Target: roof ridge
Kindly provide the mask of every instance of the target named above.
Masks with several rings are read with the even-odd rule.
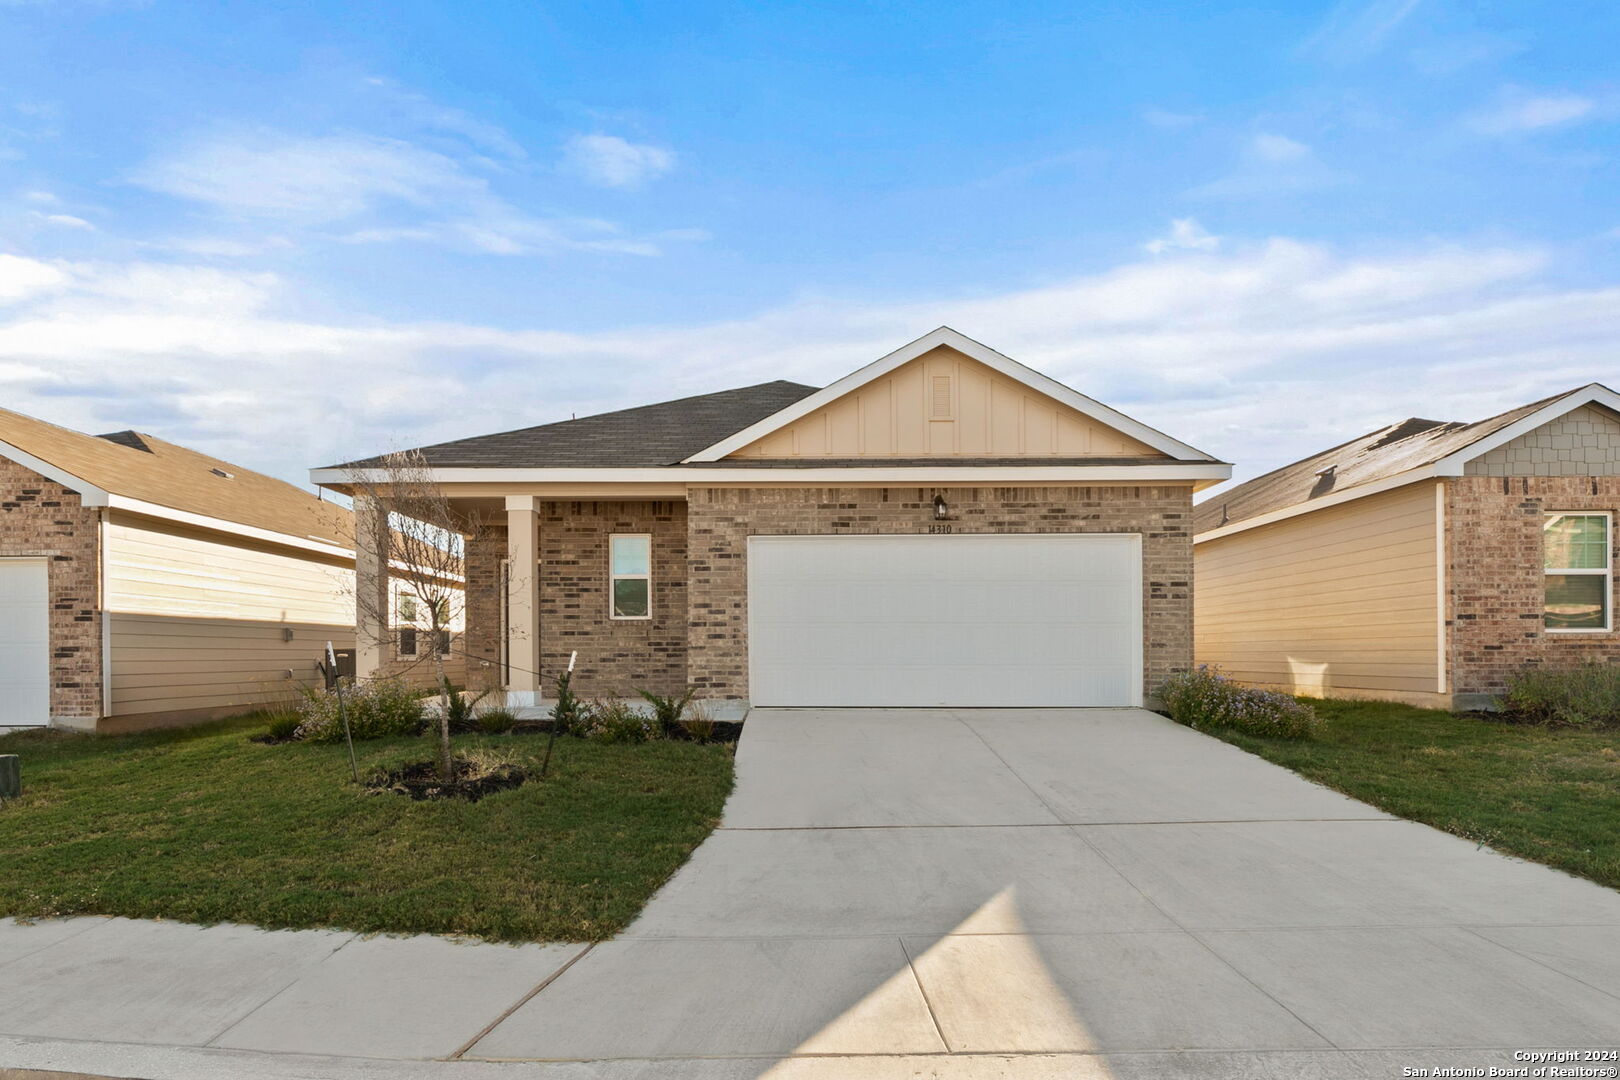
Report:
[[[740,407],[757,414],[759,408],[769,408],[772,415],[790,402],[776,399],[791,393],[800,398],[816,392],[817,387],[784,379],[778,379],[706,393],[689,395],[672,399],[499,431],[472,435],[419,446],[413,449],[424,453],[460,451],[479,444],[528,436],[572,437],[576,431],[580,438],[593,438],[593,428],[610,427],[615,420],[621,423],[644,415],[657,419],[657,413],[690,408],[698,413],[723,411]],[[365,458],[333,465],[328,469],[346,469],[358,467],[373,467],[387,455],[373,455]],[[750,393],[766,400],[749,402]],[[670,460],[679,460],[688,450]]]

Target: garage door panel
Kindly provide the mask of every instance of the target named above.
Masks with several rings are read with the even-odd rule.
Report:
[[[1030,536],[755,537],[749,549],[750,675],[752,699],[759,705],[882,706],[1056,706],[1136,704],[1140,688],[1140,545],[1135,535],[1067,534]]]
[[[48,570],[43,559],[0,559],[0,726],[40,726],[49,722],[49,644]]]

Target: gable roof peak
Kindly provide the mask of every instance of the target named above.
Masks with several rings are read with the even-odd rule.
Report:
[[[1043,374],[944,324],[932,331],[867,364],[822,389],[684,458],[684,464],[716,462],[937,348],[943,344],[1025,386],[1177,460],[1216,462],[1214,457],[1127,416]]]

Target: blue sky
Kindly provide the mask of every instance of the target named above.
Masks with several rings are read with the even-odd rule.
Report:
[[[1246,6],[1205,4],[200,4],[0,0],[0,380],[6,406],[95,431],[134,426],[288,477],[346,456],[776,378],[824,383],[943,322],[1238,465],[1242,477],[1410,414],[1470,420],[1574,384],[1620,376],[1620,77],[1612,58],[1620,11],[1612,2],[1490,4],[1400,0]]]

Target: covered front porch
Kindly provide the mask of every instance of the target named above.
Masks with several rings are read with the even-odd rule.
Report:
[[[635,698],[637,690],[679,695],[689,685],[688,522],[685,485],[655,485],[659,490],[607,493],[536,485],[523,492],[491,490],[485,485],[446,486],[445,494],[462,537],[465,588],[460,629],[452,637],[451,653],[464,664],[468,689],[500,691],[520,716],[540,715],[554,696],[557,678],[576,656],[572,687],[579,696]],[[362,539],[357,569],[357,678],[389,673],[400,662],[398,626],[384,625],[380,612],[397,612],[390,578],[400,570],[378,555],[386,545]],[[391,508],[387,498],[356,494],[357,528],[376,537],[387,525]]]

